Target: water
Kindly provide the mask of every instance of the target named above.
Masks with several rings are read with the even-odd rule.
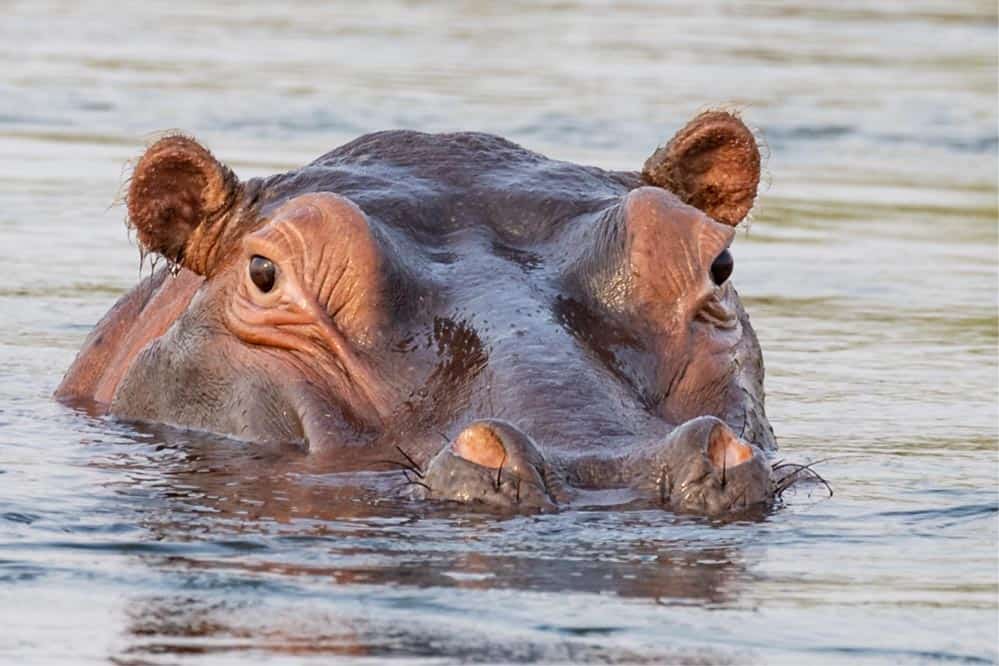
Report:
[[[197,5],[175,0],[128,11],[113,3],[38,2],[5,6],[0,34],[0,419],[0,662],[201,663],[396,658],[415,662],[543,660],[716,663],[994,662],[998,659],[997,512],[997,20],[994,2],[633,2],[612,9],[601,3],[281,3]],[[88,418],[52,402],[49,397],[90,326],[139,278],[138,251],[128,240],[117,201],[124,165],[156,131],[177,127],[198,136],[246,178],[294,167],[363,132],[391,127],[493,131],[552,156],[616,168],[638,168],[652,149],[699,109],[719,102],[739,107],[769,144],[768,183],[750,227],[736,238],[737,282],[757,327],[768,365],[768,408],[785,457],[806,461],[834,456],[819,467],[837,493],[801,492],[760,522],[721,524],[659,512],[574,511],[552,516],[507,518],[394,502],[356,503],[344,481],[299,462],[215,439]]]

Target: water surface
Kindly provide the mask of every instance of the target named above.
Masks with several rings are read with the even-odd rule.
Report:
[[[36,2],[5,7],[0,41],[0,476],[0,661],[15,663],[168,663],[359,660],[758,663],[992,662],[999,660],[997,444],[997,19],[992,2],[629,2],[612,9],[598,2],[518,3],[196,3],[174,0],[126,10],[118,3]],[[585,511],[506,519],[391,500],[357,503],[342,480],[268,451],[206,436],[93,419],[52,402],[50,395],[90,327],[140,276],[139,260],[117,203],[125,165],[157,131],[176,127],[199,137],[244,178],[292,168],[364,132],[387,128],[490,130],[557,158],[633,170],[696,111],[718,102],[740,109],[768,145],[767,182],[749,228],[735,240],[736,282],[753,317],[768,365],[768,409],[785,457],[806,462],[831,457],[819,467],[837,492],[800,492],[761,521],[723,524],[655,511]]]

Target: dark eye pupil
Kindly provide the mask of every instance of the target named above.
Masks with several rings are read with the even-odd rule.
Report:
[[[715,259],[711,266],[711,276],[714,283],[720,286],[731,276],[734,266],[734,259],[727,248]]]
[[[274,265],[269,259],[255,254],[251,259],[249,265],[249,274],[251,279],[261,292],[266,293],[272,289],[275,283],[276,277],[276,270]]]

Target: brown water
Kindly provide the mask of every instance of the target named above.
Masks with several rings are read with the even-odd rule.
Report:
[[[175,0],[126,11],[121,3],[4,3],[0,23],[0,390],[0,663],[201,663],[395,658],[412,661],[630,661],[710,663],[994,662],[999,659],[997,444],[997,26],[995,2],[632,2],[610,9],[602,3],[215,3],[211,8]],[[736,239],[737,284],[753,316],[768,362],[769,411],[785,456],[798,460],[832,459],[819,466],[837,494],[800,492],[760,522],[720,524],[653,511],[582,511],[509,519],[398,502],[358,503],[339,479],[225,440],[90,419],[52,402],[49,397],[90,326],[139,278],[138,252],[128,239],[116,199],[124,165],[156,131],[176,127],[197,135],[246,177],[294,167],[363,132],[392,127],[490,130],[552,156],[617,168],[638,168],[652,149],[699,109],[721,102],[738,106],[770,144],[769,181],[750,230]]]

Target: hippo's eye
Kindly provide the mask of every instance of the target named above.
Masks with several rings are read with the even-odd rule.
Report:
[[[716,285],[720,286],[731,276],[734,266],[734,259],[727,248],[716,258],[712,264],[710,269],[712,280]]]
[[[268,293],[274,286],[276,278],[276,270],[274,265],[269,259],[255,254],[251,259],[249,265],[249,277],[262,293]]]

